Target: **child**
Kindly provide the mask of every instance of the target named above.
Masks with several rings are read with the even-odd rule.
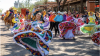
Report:
[[[44,28],[48,29],[49,27],[50,22],[49,24],[49,18],[47,14],[45,15],[43,20],[45,21],[44,26]]]
[[[25,24],[25,30],[31,30],[31,13],[30,15],[26,15]]]

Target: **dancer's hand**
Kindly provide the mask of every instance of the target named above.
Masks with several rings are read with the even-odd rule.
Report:
[[[43,33],[47,33],[48,32],[43,30]]]

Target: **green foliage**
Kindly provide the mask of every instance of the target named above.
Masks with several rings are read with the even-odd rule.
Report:
[[[31,13],[34,7],[34,4],[31,4],[31,1],[33,0],[26,0],[21,2],[21,7],[18,8],[18,12],[21,12],[21,8],[26,8],[30,9],[30,11]]]
[[[43,0],[41,1],[34,2],[36,3],[34,4],[35,6],[39,5],[43,5],[44,1]]]
[[[2,13],[3,9],[0,9],[0,13]]]
[[[33,0],[25,0],[21,2],[22,7],[18,8],[18,12],[21,12],[21,8],[26,8],[30,9],[30,11],[31,13],[34,7],[35,9],[35,6],[40,5],[42,5],[47,4],[45,3],[49,1],[47,0],[36,0],[38,1],[33,4],[30,2]]]

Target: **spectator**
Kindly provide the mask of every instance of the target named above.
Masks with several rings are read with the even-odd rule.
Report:
[[[83,22],[86,23],[86,19],[88,18],[87,12],[86,11],[82,17],[83,17]]]
[[[54,18],[55,24],[55,38],[57,34],[57,31],[59,35],[59,31],[58,26],[61,21],[62,23],[63,17],[64,16],[62,16],[60,11],[58,11],[58,15]]]
[[[50,18],[50,26],[51,24],[50,28],[51,32],[54,26],[55,29],[55,23],[54,19],[56,16],[55,12],[53,12],[53,14]]]
[[[66,21],[67,12],[65,10],[63,17],[63,21]]]

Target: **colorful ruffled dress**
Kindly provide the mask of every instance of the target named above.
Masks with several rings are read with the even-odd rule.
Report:
[[[95,24],[95,21],[96,17],[94,16],[89,16],[88,20],[89,19],[90,20],[88,24]]]
[[[32,26],[31,30],[29,31],[20,32],[15,35],[14,36],[13,38],[16,43],[17,44],[22,47],[26,49],[31,52],[32,55],[35,56],[45,56],[49,54],[49,48],[48,43],[50,43],[53,36],[52,32],[48,30],[44,30],[48,32],[45,32],[45,33],[37,29],[37,27],[39,27],[43,29],[43,24],[42,26],[41,22],[37,21],[33,21],[35,22],[32,22],[31,26]]]
[[[81,30],[80,32],[80,27],[85,24],[84,23],[82,20],[82,18],[78,18],[77,20],[75,32],[77,34],[82,34]]]
[[[96,32],[92,35],[92,37],[91,38],[95,45],[100,46],[100,31]]]
[[[74,22],[73,21],[72,23],[73,19],[71,16],[67,16],[67,21],[63,22],[62,21],[59,25],[60,37],[62,38],[69,39],[73,39],[74,36],[75,38],[74,33],[75,35],[75,30],[76,26]]]
[[[95,32],[97,31],[95,23],[95,16],[89,16],[88,20],[89,19],[90,20],[88,24],[85,24],[81,27],[81,31],[84,33],[89,33],[87,34],[91,35]]]
[[[31,25],[32,21],[28,19],[28,20],[25,21],[25,31],[31,30]]]
[[[44,17],[44,22],[45,20],[44,24],[44,28],[48,29],[50,24],[49,22],[49,18],[48,17]]]
[[[23,19],[16,18],[11,21],[14,23],[15,23],[13,27],[13,28],[10,29],[12,33],[16,33],[15,34],[21,31],[24,31],[25,30],[25,26],[24,19]]]

